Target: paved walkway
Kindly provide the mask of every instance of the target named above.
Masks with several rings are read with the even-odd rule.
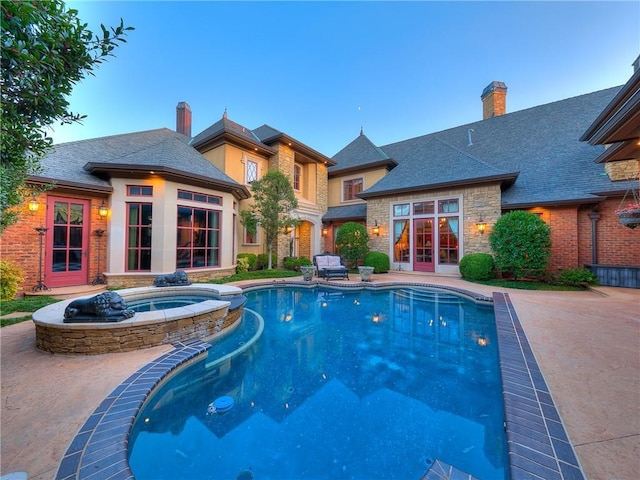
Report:
[[[547,292],[497,289],[508,291],[532,346],[588,480],[637,480],[640,462],[640,290],[600,287],[597,291],[579,292]],[[117,385],[142,366],[171,348],[166,346],[133,352],[93,356],[68,356],[48,354],[35,349],[35,329],[31,321],[0,329],[0,385],[1,389],[0,444],[0,475],[16,471],[27,471],[30,479],[50,480],[54,478],[61,458],[80,427],[97,406]],[[404,281],[442,284],[490,295],[495,289],[448,277],[393,273],[373,276],[375,281]]]

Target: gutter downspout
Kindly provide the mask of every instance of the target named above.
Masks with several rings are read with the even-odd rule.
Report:
[[[592,265],[597,265],[597,222],[600,217],[600,213],[593,209],[588,215],[591,220],[592,238],[592,262],[591,260]]]

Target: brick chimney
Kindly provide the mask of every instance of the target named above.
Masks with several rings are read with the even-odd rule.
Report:
[[[190,107],[188,103],[184,102],[179,102],[176,108],[176,131],[185,135],[191,138],[191,133],[192,115]]]
[[[507,87],[503,82],[493,81],[482,92],[481,98],[483,105],[483,119],[485,119],[496,116],[504,115],[506,112],[506,101]]]

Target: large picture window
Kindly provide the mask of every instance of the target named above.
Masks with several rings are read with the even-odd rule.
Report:
[[[182,206],[178,206],[177,225],[177,246],[176,267],[180,269],[189,268],[211,267],[220,266],[220,211]]]
[[[454,265],[458,264],[458,229],[459,221],[458,217],[440,217],[438,222],[439,234],[439,264],[450,264]]]
[[[152,227],[152,203],[127,203],[127,271],[151,271],[151,249]]]
[[[410,224],[409,220],[395,220],[393,226],[394,224],[394,262],[410,262],[410,230],[409,228]]]
[[[343,180],[343,201],[348,201],[357,199],[356,195],[363,190],[363,178],[355,178],[357,179]]]
[[[393,234],[392,256],[394,262],[411,264],[411,268],[417,271],[431,271],[438,266],[458,266],[460,258],[460,240],[461,198],[453,198],[429,199],[419,200],[403,203],[394,204],[391,209]]]

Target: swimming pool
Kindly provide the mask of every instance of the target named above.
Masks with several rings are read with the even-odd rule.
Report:
[[[457,295],[421,288],[346,291],[326,288],[302,288],[284,287],[248,291],[246,306],[264,317],[264,334],[253,346],[222,362],[214,361],[223,354],[214,344],[207,357],[189,366],[159,386],[140,412],[129,439],[129,464],[137,480],[167,478],[254,478],[258,479],[319,478],[420,478],[437,458],[481,479],[505,479],[508,475],[503,405],[493,309],[480,306]],[[226,415],[207,415],[207,405],[220,396],[231,396],[236,403]],[[256,331],[244,325],[226,339],[225,351],[250,339]]]

